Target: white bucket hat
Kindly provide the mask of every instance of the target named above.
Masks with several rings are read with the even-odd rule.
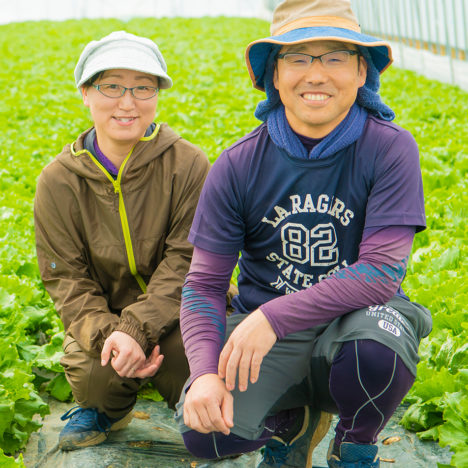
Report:
[[[78,88],[90,78],[99,72],[111,69],[128,69],[150,74],[158,77],[159,85],[159,89],[166,89],[172,87],[172,80],[167,74],[167,67],[163,57],[155,43],[151,40],[147,38],[141,37],[122,31],[116,31],[97,41],[92,41],[86,45],[79,59],[74,71],[75,81]]]

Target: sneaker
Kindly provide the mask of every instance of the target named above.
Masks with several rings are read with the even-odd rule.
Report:
[[[369,445],[349,443],[346,442],[341,444],[339,448],[339,456],[333,453],[333,448],[334,442],[332,439],[328,453],[327,460],[329,468],[380,468],[380,459],[377,455],[378,449],[377,445]]]
[[[65,427],[61,431],[59,437],[59,446],[62,450],[69,451],[99,444],[106,440],[110,431],[114,431],[122,429],[128,425],[132,418],[131,412],[122,418],[115,419],[107,417],[105,413],[99,413],[95,408],[88,408],[74,407],[61,416],[61,420],[69,420]]]
[[[293,428],[285,434],[280,436],[273,436],[266,444],[263,451],[263,459],[257,468],[275,467],[273,468],[312,468],[312,453],[315,448],[327,433],[329,429],[331,421],[331,414],[322,412],[307,406],[304,409],[304,416],[299,431],[292,437]]]

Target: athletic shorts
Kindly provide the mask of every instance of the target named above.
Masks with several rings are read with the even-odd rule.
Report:
[[[250,384],[245,392],[240,392],[236,389],[232,392],[234,399],[234,426],[231,431],[235,434],[249,440],[256,440],[265,429],[264,422],[266,417],[282,410],[311,405],[324,411],[335,413],[339,412],[329,392],[329,373],[335,355],[340,349],[343,342],[355,340],[370,339],[385,345],[397,353],[409,370],[416,376],[416,368],[419,358],[417,353],[420,340],[429,334],[432,324],[430,312],[422,306],[397,296],[384,305],[371,306],[348,313],[335,319],[329,323],[291,334],[276,342],[270,351],[263,360],[258,381],[254,384]],[[191,429],[183,424],[183,406],[188,381],[182,392],[175,417],[182,433]],[[227,318],[227,337],[247,315],[235,314]]]

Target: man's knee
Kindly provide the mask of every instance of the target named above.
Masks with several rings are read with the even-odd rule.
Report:
[[[335,358],[331,367],[329,387],[332,394],[337,403],[352,400],[362,392],[382,400],[387,400],[392,407],[397,405],[410,389],[414,381],[414,377],[397,353],[386,345],[373,340],[355,340],[344,343]],[[354,393],[349,391],[353,387]]]
[[[213,433],[207,434],[203,434],[193,430],[185,432],[181,434],[186,448],[192,455],[199,458],[208,459],[214,459],[218,458],[214,445],[214,440]]]
[[[345,369],[349,372],[360,374],[364,372],[366,376],[372,377],[374,379],[381,378],[383,382],[387,378],[397,377],[400,374],[410,374],[410,372],[396,352],[389,347],[377,341],[369,339],[362,339],[344,342],[340,350],[335,357],[332,366],[334,368],[338,367],[344,371]]]

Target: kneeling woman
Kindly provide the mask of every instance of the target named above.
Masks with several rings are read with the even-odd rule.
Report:
[[[202,186],[210,165],[202,151],[173,132],[167,125],[154,123],[159,90],[172,87],[165,62],[156,44],[151,40],[120,31],[88,44],[82,52],[75,70],[76,85],[81,91],[84,104],[89,108],[94,125],[70,144],[42,171],[38,182],[35,200],[36,243],[41,277],[63,322],[66,333],[63,348],[65,353],[61,361],[78,407],[61,418],[70,420],[60,434],[59,446],[66,451],[97,444],[105,440],[109,431],[127,426],[139,387],[150,378],[170,407],[174,407],[189,372],[180,336],[179,317],[181,288],[193,254],[187,236]]]

